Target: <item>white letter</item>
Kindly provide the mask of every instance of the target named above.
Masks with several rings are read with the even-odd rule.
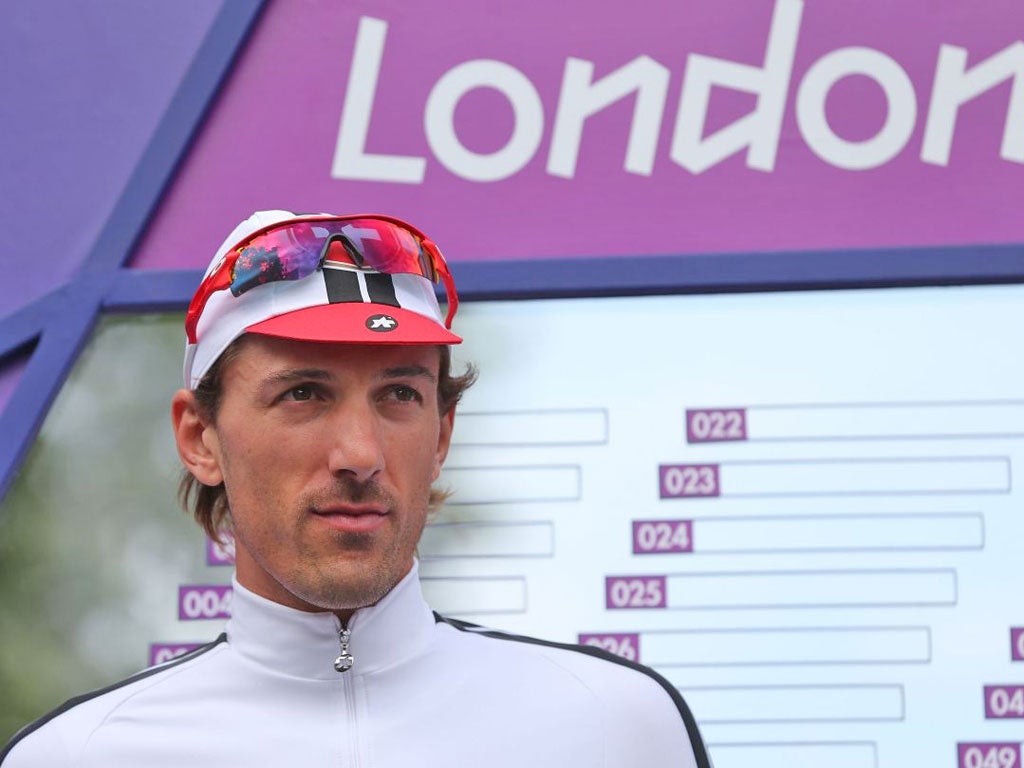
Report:
[[[547,167],[550,174],[571,179],[575,173],[584,120],[634,91],[637,95],[624,168],[630,172],[648,176],[652,173],[658,137],[670,75],[668,69],[647,56],[641,56],[596,83],[592,83],[593,63],[582,59],[568,58],[566,65]]]
[[[948,165],[956,118],[959,107],[1008,78],[1013,78],[1013,82],[1000,153],[1002,159],[1024,163],[1024,42],[1018,41],[966,72],[967,51],[960,47],[943,45],[940,50],[921,155],[922,161],[943,166]]]
[[[774,166],[803,6],[802,0],[778,0],[774,10],[763,69],[695,54],[688,57],[683,88],[670,155],[675,162],[694,173],[700,173],[748,146],[747,167],[770,172]],[[702,139],[711,92],[713,85],[724,86],[758,95],[757,105],[753,112],[706,138]]]
[[[458,65],[446,73],[435,85],[428,98],[425,115],[425,130],[429,144],[440,162],[454,174],[473,181],[496,181],[512,175],[522,169],[530,160],[538,148],[543,132],[543,109],[539,94],[526,76],[510,65],[495,60],[474,60]],[[514,111],[514,132],[504,147],[491,154],[480,154],[467,149],[459,140],[455,132],[453,117],[458,102],[468,91],[479,87],[492,87],[507,97]]]
[[[361,17],[344,101],[331,174],[335,178],[394,182],[418,184],[423,182],[426,161],[423,157],[392,155],[373,155],[364,152],[387,30],[387,22],[369,17]]]
[[[849,170],[864,170],[879,166],[889,161],[903,149],[912,134],[916,117],[916,101],[913,85],[905,71],[891,58],[876,50],[859,47],[851,47],[834,51],[822,57],[809,69],[798,91],[796,108],[797,120],[802,135],[814,153],[830,164]],[[825,102],[829,91],[838,80],[853,74],[869,76],[883,88],[887,102],[886,122],[873,138],[857,142],[846,141],[833,132],[826,119]]]

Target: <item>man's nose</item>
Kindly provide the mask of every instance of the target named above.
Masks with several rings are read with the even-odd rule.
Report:
[[[331,423],[331,447],[328,458],[331,474],[347,476],[361,483],[371,480],[384,469],[384,454],[379,422],[370,404],[350,404],[340,408]]]

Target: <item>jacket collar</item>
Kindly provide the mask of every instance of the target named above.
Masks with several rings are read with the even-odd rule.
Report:
[[[341,649],[339,638],[340,623],[332,612],[312,613],[287,607],[257,595],[233,580],[232,616],[225,627],[229,645],[247,660],[271,671],[294,677],[321,680],[338,680],[344,675],[356,676],[381,671],[422,652],[429,642],[435,623],[433,614],[423,598],[418,577],[418,567],[415,563],[412,569],[378,604],[355,611],[348,624],[350,632],[349,651],[355,659],[351,670],[340,674],[333,667]]]

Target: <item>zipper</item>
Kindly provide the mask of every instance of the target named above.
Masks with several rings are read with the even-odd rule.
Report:
[[[338,634],[340,647],[340,652],[334,663],[335,670],[339,673],[343,673],[351,669],[354,663],[354,658],[349,649],[351,634],[350,630],[339,622]]]
[[[348,753],[347,760],[344,764],[347,768],[357,768],[362,765],[358,714],[356,685],[358,681],[358,677],[343,675],[354,665],[354,657],[350,651],[351,632],[336,616],[338,640],[340,647],[340,652],[333,665],[335,670],[342,676],[337,679],[341,686],[343,715],[349,727],[340,732],[349,736],[341,746],[343,751]]]

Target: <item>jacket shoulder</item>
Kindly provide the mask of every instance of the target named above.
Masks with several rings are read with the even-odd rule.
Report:
[[[691,747],[695,768],[710,768],[710,762],[695,719],[679,690],[654,670],[596,647],[556,642],[498,631],[435,614],[436,621],[464,634],[506,645],[509,655],[540,657],[572,683],[583,688],[607,710],[609,721],[631,722],[632,727],[621,731],[622,737],[633,742],[629,750],[642,741],[648,746],[670,742],[673,734],[683,734]]]
[[[226,641],[226,635],[221,634],[216,640],[170,662],[147,669],[109,686],[71,698],[52,711],[20,729],[0,752],[0,767],[5,768],[51,768],[55,766],[72,765],[81,746],[109,714],[141,687],[156,683],[174,670],[188,664]]]

